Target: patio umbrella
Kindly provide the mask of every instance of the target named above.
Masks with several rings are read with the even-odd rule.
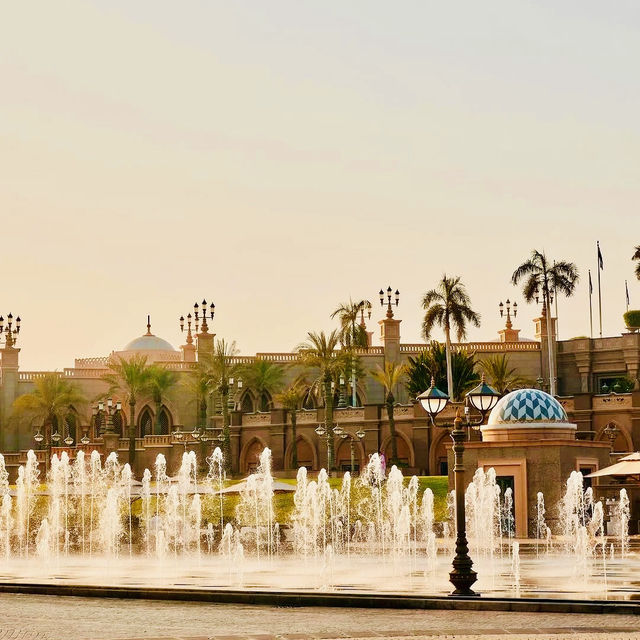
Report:
[[[616,463],[587,475],[588,478],[611,476],[636,476],[640,477],[640,452],[635,452],[622,458]]]

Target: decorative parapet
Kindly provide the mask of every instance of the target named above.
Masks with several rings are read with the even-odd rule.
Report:
[[[75,369],[82,368],[92,369],[97,368],[108,368],[109,357],[107,355],[102,357],[78,358],[75,359]]]
[[[334,417],[337,422],[359,420],[364,420],[364,408],[347,408],[345,409],[334,409]]]
[[[313,423],[318,421],[317,414],[317,410],[301,410],[297,412],[297,424],[306,424]]]
[[[567,397],[563,398],[557,397],[558,402],[562,405],[566,413],[570,413],[574,411],[575,407],[574,398],[572,397]]]
[[[459,343],[452,343],[452,348],[457,351],[495,352],[530,351],[540,351],[540,342],[534,341],[520,341],[518,342],[481,342]],[[400,353],[419,353],[428,348],[428,344],[400,344]]]
[[[270,412],[256,412],[258,413],[243,414],[242,418],[242,422],[243,426],[254,425],[261,425],[270,424],[271,420],[271,416]]]
[[[630,409],[632,406],[632,398],[631,394],[610,394],[608,395],[594,395],[592,398],[592,409],[594,410]]]
[[[172,440],[172,436],[169,434],[164,434],[162,435],[148,435],[144,436],[144,446],[167,446],[171,445]]]

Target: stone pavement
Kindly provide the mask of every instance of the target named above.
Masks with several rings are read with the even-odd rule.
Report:
[[[0,599],[0,640],[209,640],[300,640],[357,639],[370,640],[432,638],[440,640],[455,638],[470,640],[523,640],[527,638],[538,640],[576,640],[583,638],[626,640],[640,640],[640,616],[620,615],[454,611],[429,611],[331,608],[296,608],[198,603],[1,594]]]

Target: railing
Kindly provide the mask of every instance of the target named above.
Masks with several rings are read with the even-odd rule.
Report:
[[[146,435],[143,440],[144,446],[163,445],[171,445],[172,440],[172,436],[169,434],[164,434],[162,435]]]
[[[102,367],[106,368],[108,366],[109,358],[107,355],[102,357],[78,358],[75,359],[75,368],[89,368],[89,369]]]
[[[452,343],[452,348],[457,351],[478,351],[482,352],[503,351],[540,351],[540,342],[523,342],[481,342],[459,343]],[[428,344],[416,343],[418,344],[400,344],[400,352],[405,353],[418,353],[428,349]]]
[[[280,362],[291,362],[296,361],[300,358],[298,352],[286,352],[282,353],[256,353],[255,360],[262,360]]]

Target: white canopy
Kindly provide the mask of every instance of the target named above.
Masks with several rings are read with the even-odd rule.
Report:
[[[616,463],[605,468],[587,475],[588,478],[610,476],[640,476],[640,452],[635,452],[622,458]]]

